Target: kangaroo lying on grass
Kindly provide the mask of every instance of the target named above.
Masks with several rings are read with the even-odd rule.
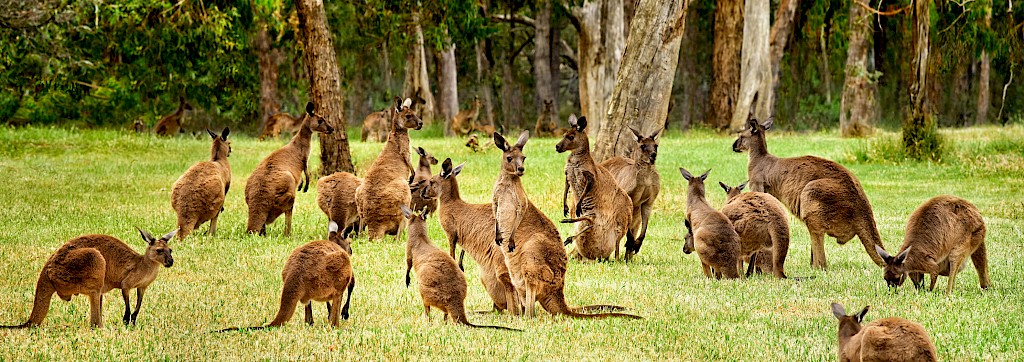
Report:
[[[883,361],[920,362],[938,361],[935,347],[926,331],[920,324],[901,318],[893,317],[877,320],[862,327],[861,323],[869,308],[865,308],[856,314],[847,316],[844,307],[837,303],[832,303],[831,307],[834,315],[839,321],[838,337],[839,347],[838,357],[840,362],[879,362]]]
[[[166,243],[173,238],[177,229],[157,239],[144,230],[138,230],[148,245],[144,254],[139,254],[121,240],[109,235],[84,235],[71,239],[55,251],[45,264],[36,284],[35,297],[30,317],[25,323],[15,326],[0,326],[0,328],[23,328],[39,326],[46,317],[52,296],[55,292],[62,300],[69,301],[72,296],[80,294],[87,295],[90,301],[90,326],[103,327],[102,309],[103,295],[111,289],[121,289],[125,310],[123,321],[126,325],[135,324],[142,302],[145,291],[158,275],[160,265],[168,268],[173,265],[172,250]],[[129,291],[136,288],[137,293],[135,311],[132,312],[129,302]]]

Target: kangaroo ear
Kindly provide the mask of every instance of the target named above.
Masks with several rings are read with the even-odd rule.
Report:
[[[404,205],[400,205],[400,209],[402,213],[405,218],[410,219],[413,217],[413,213],[409,208],[408,206]]]
[[[691,223],[690,223],[689,219],[684,219],[684,225],[688,231],[691,231],[692,229]]]
[[[225,127],[223,131],[222,132],[221,138],[226,141],[230,132],[230,131],[228,127]]]
[[[685,180],[689,181],[694,178],[692,174],[684,168],[680,167],[679,170]]]
[[[421,147],[416,147],[416,151],[418,155],[423,156],[424,156],[425,158],[426,154],[425,150]]]
[[[452,162],[450,158],[446,158],[442,163],[442,169],[441,176],[443,177],[447,177],[452,171]]]
[[[862,310],[854,315],[854,320],[855,318],[856,322],[861,323],[869,310],[870,306],[865,306]]]
[[[653,139],[658,142],[661,132],[660,128],[659,130],[653,132],[649,138]]]
[[[633,128],[634,127],[629,127],[629,130],[633,133],[636,142],[639,142],[643,137],[640,132]]]
[[[768,130],[772,127],[774,120],[774,118],[773,117],[769,117],[769,118],[761,122],[760,125],[765,129],[763,130]]]
[[[752,132],[750,133],[757,133],[758,131],[758,127],[760,126],[756,119],[748,119],[746,127]]]
[[[307,102],[306,109],[307,114],[312,115],[315,108],[314,104],[311,102]]]
[[[722,182],[720,180],[719,184],[724,190],[727,194],[730,191],[730,187]]]
[[[577,126],[577,117],[575,114],[571,114],[568,120],[569,125],[574,128]]]
[[[748,181],[744,181],[744,182],[738,185],[737,187],[741,192],[746,186]]]
[[[700,176],[701,181],[702,181],[706,180],[707,176],[708,176],[711,170],[710,168],[709,170],[704,173]]]
[[[908,247],[907,249],[900,253],[895,257],[894,263],[898,265],[899,264],[903,264],[908,255],[908,254],[912,247]]]
[[[882,258],[886,265],[890,265],[893,264],[895,258],[885,251],[884,249],[877,245],[874,245],[875,249],[879,256]]]
[[[208,129],[206,129],[206,130],[211,137],[213,139],[217,139],[217,135]]]
[[[454,170],[452,170],[452,174],[453,176],[457,176],[462,170],[465,165],[465,162],[464,162],[457,166],[456,166]]]
[[[156,240],[149,232],[137,227],[136,227],[143,239],[148,245],[152,245]]]
[[[506,141],[502,135],[496,132],[494,133],[493,134],[493,138],[495,146],[504,152],[507,152],[509,148]]]
[[[334,221],[330,221],[329,224],[328,230],[330,235],[336,234],[339,230],[339,225]]]
[[[403,104],[403,100],[401,98],[397,97],[394,98],[395,106],[395,110],[400,112]]]
[[[159,239],[162,240],[166,242],[171,240],[176,234],[179,230],[180,229],[176,229],[166,234]]]
[[[515,145],[515,147],[521,150],[523,149],[529,138],[529,130],[523,130],[520,134],[517,141]]]
[[[577,120],[577,131],[581,132],[585,130],[588,124],[587,120],[585,116],[581,117]]]
[[[412,106],[412,102],[411,98],[407,98],[402,102],[401,106],[407,108]]]
[[[834,316],[838,319],[840,319],[846,316],[845,308],[840,304],[838,303],[832,303],[831,305],[831,309],[832,311]]]

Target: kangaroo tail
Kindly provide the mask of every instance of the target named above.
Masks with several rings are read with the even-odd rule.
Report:
[[[271,326],[255,326],[253,327],[233,327],[215,331],[212,333],[220,333],[238,331],[261,330],[271,328]]]
[[[26,322],[20,325],[0,325],[0,329],[22,329],[27,328],[32,326],[30,322]]]
[[[575,318],[592,318],[601,319],[615,317],[634,319],[643,319],[642,317],[635,315],[624,313],[607,313],[591,314],[579,313],[568,307],[565,301],[563,292],[560,290],[547,297],[549,298],[541,303],[545,310],[552,314],[560,314],[569,316]]]
[[[627,308],[619,306],[614,305],[594,304],[596,305],[578,306],[580,307],[570,308],[574,311],[578,313],[585,313],[601,311],[612,311],[617,312],[626,310]]]
[[[457,316],[452,316],[454,320],[461,324],[474,328],[481,328],[501,330],[510,331],[522,332],[523,330],[506,327],[501,326],[485,325],[476,325],[469,322],[464,312]]]

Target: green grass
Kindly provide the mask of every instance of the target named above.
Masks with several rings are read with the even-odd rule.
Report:
[[[672,133],[663,138],[659,160],[663,184],[644,249],[631,264],[570,262],[566,283],[567,300],[573,305],[604,303],[623,305],[646,319],[586,321],[543,315],[533,319],[496,315],[471,315],[471,321],[525,329],[524,333],[473,330],[442,323],[438,312],[426,320],[416,288],[403,286],[404,244],[391,238],[378,242],[355,239],[354,267],[358,282],[352,302],[352,317],[335,330],[324,326],[325,306],[315,305],[316,327],[305,326],[300,311],[286,327],[269,331],[211,334],[213,329],[266,323],[277,310],[283,264],[291,249],[325,235],[327,221],[315,204],[315,190],[298,196],[292,237],[282,237],[283,219],[268,227],[269,237],[246,236],[243,191],[246,178],[261,158],[286,141],[258,142],[240,135],[233,139],[233,182],[216,237],[206,236],[206,225],[183,242],[172,242],[176,264],[163,272],[148,290],[136,327],[127,328],[119,322],[123,307],[117,292],[106,294],[104,329],[88,328],[88,300],[80,296],[67,303],[55,298],[47,319],[39,329],[0,331],[0,359],[139,360],[286,359],[399,359],[636,360],[834,360],[837,328],[828,303],[841,302],[850,310],[871,304],[868,321],[896,315],[920,322],[931,334],[942,360],[1017,360],[1024,346],[1020,331],[1024,294],[1021,221],[1024,217],[1024,126],[942,131],[949,143],[943,163],[905,163],[869,154],[873,144],[899,135],[883,134],[871,140],[847,140],[823,133],[769,133],[769,149],[781,156],[813,154],[841,161],[860,179],[873,206],[882,237],[891,251],[900,245],[907,216],[923,201],[938,194],[955,194],[975,203],[987,220],[992,289],[980,291],[975,270],[969,265],[960,276],[953,295],[902,288],[896,295],[888,292],[878,269],[855,240],[844,246],[825,241],[830,270],[822,273],[809,267],[809,240],[805,226],[791,218],[792,241],[786,272],[813,280],[777,280],[764,276],[738,281],[710,281],[702,275],[696,256],[682,254],[684,183],[676,168],[681,166],[698,173],[710,168],[709,201],[719,207],[725,199],[716,182],[735,184],[745,180],[747,156],[730,151],[734,138],[705,132]],[[106,232],[143,249],[134,225],[162,234],[174,228],[175,217],[169,203],[170,186],[191,164],[208,158],[209,140],[151,138],[117,131],[52,128],[0,128],[0,261],[0,324],[21,324],[30,312],[37,274],[52,251],[74,235]],[[565,155],[554,153],[555,139],[534,139],[527,146],[526,190],[532,201],[551,217],[559,217]],[[412,145],[468,165],[459,177],[465,199],[486,202],[498,171],[496,150],[473,154],[457,140],[424,139],[414,131]],[[472,262],[467,257],[468,309],[480,310],[491,308]],[[357,166],[363,172],[383,146],[356,142],[351,145]],[[443,248],[447,243],[434,217],[428,225],[433,242]],[[316,147],[310,165],[318,167]]]

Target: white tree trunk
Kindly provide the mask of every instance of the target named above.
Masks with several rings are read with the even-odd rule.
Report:
[[[445,120],[445,136],[453,136],[454,132],[451,129],[451,124],[452,118],[459,112],[459,105],[457,83],[457,66],[455,56],[455,44],[449,39],[449,44],[438,52],[438,79],[439,105],[442,115]]]
[[[425,43],[422,28],[419,20],[420,18],[419,13],[413,13],[414,43],[406,58],[405,76],[401,98],[409,97],[415,100],[415,106],[423,121],[429,124],[433,122],[435,118],[435,102],[431,91],[425,51]]]
[[[987,123],[988,114],[990,103],[990,89],[989,85],[990,71],[990,56],[983,50],[980,57],[979,72],[979,82],[977,102],[977,107],[975,125]],[[991,22],[992,13],[990,4],[984,9],[985,13],[984,23],[986,28],[990,26]]]
[[[587,0],[579,7],[573,8],[572,12],[580,24],[578,57],[579,61],[579,90],[582,115],[587,117],[589,124],[588,128],[591,135],[595,135],[606,117],[609,109],[606,105],[614,87],[615,76],[618,72],[623,50],[625,46],[623,0]]]
[[[594,145],[594,160],[601,161],[617,155],[627,156],[627,150],[634,144],[632,133],[626,128],[631,126],[648,135],[664,128],[676,69],[678,63],[680,43],[685,27],[685,16],[688,4],[687,0],[640,0],[633,18],[630,34],[609,106],[609,118],[600,125]]]
[[[741,75],[739,97],[731,117],[730,128],[734,131],[742,130],[748,117],[752,112],[757,119],[766,119],[769,115],[769,103],[773,98],[770,94],[772,87],[771,61],[769,44],[770,36],[770,5],[768,0],[745,0],[743,42],[741,53]],[[760,95],[757,99],[757,104],[752,104],[756,95]]]

